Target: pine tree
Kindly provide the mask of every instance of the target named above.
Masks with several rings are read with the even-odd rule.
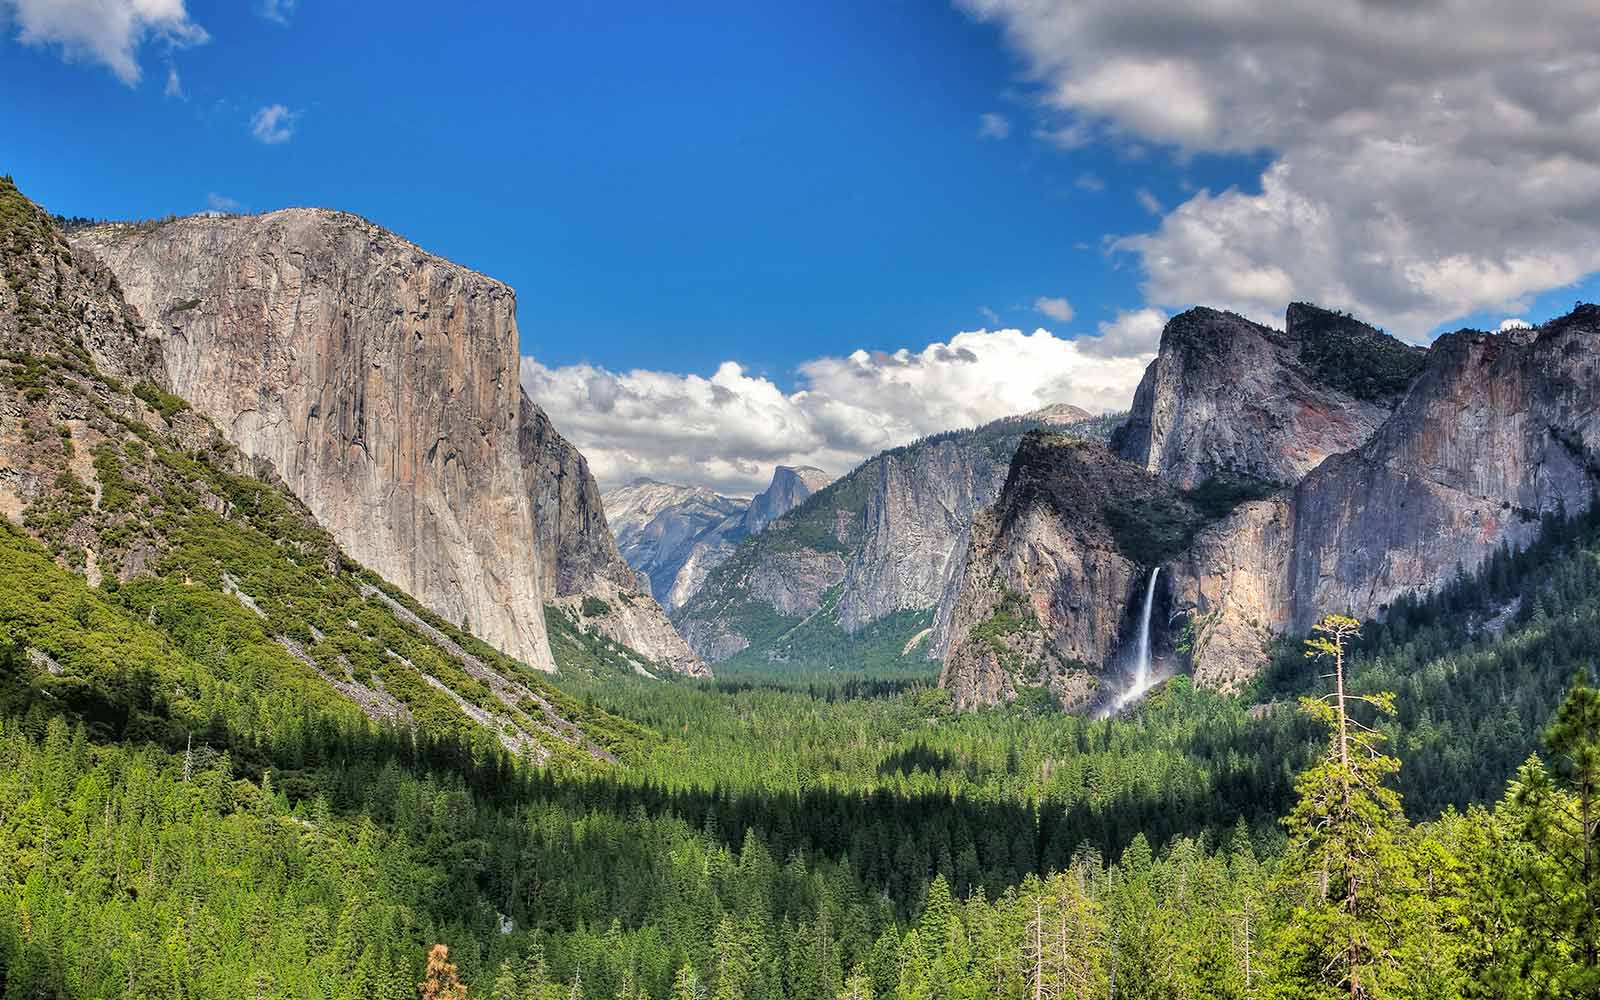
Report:
[[[679,968],[674,978],[671,994],[672,1000],[705,1000],[706,994],[704,987],[692,965],[685,961]]]
[[[841,989],[836,995],[834,1000],[875,1000],[875,995],[870,976],[862,966],[857,964],[846,979]]]
[[[1322,759],[1297,779],[1298,800],[1286,820],[1292,843],[1279,875],[1296,901],[1276,940],[1279,996],[1366,999],[1392,996],[1398,928],[1398,901],[1408,885],[1407,865],[1400,843],[1406,829],[1398,795],[1384,782],[1398,771],[1399,761],[1380,752],[1382,735],[1352,717],[1350,709],[1359,702],[1387,715],[1394,712],[1393,694],[1353,695],[1346,689],[1345,662],[1348,642],[1360,636],[1359,621],[1334,614],[1319,620],[1306,644],[1308,659],[1332,661],[1334,689],[1328,696],[1302,698],[1302,710],[1330,731],[1330,743]]]
[[[1556,973],[1548,988],[1558,997],[1600,998],[1600,693],[1579,675],[1545,736],[1555,766],[1547,771],[1537,756],[1520,770],[1513,797],[1520,812],[1520,833],[1540,856],[1524,869],[1513,888],[1520,887],[1524,898],[1524,916],[1531,928],[1530,942],[1547,944],[1556,954],[1541,957],[1567,967]]]

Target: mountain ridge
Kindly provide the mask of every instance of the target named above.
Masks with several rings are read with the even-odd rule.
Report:
[[[607,611],[581,624],[640,647],[645,656],[689,673],[705,670],[635,580],[612,540],[588,465],[521,389],[514,293],[508,286],[439,257],[357,216],[325,209],[288,209],[256,216],[190,217],[152,226],[100,226],[74,231],[73,243],[105,260],[159,336],[175,391],[213,419],[249,454],[268,460],[351,552],[449,619],[466,621],[501,648],[543,669],[553,669],[544,604],[556,601],[581,618],[585,595],[603,601]]]

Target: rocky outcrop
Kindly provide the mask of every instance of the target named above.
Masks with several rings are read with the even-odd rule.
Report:
[[[1325,463],[1295,491],[1295,542],[1291,576],[1296,602],[1291,620],[1295,628],[1305,627],[1322,611],[1349,610],[1369,616],[1407,591],[1430,589],[1458,564],[1473,568],[1503,540],[1517,545],[1533,536],[1544,513],[1586,510],[1600,475],[1600,307],[1587,306],[1537,329],[1490,334],[1466,330],[1439,338],[1430,352],[1427,367],[1385,426],[1359,450]]]
[[[560,714],[561,698],[545,681],[419,605],[351,559],[265,462],[244,454],[170,388],[162,346],[102,263],[70,245],[48,216],[0,176],[0,506],[10,580],[37,583],[46,614],[19,613],[14,600],[0,629],[27,657],[16,680],[45,704],[116,704],[131,669],[161,695],[155,713],[130,716],[126,735],[142,739],[219,719],[215,691],[229,691],[234,710],[248,713],[286,696],[331,719],[350,719],[356,709],[377,722],[418,727],[438,737],[459,738],[462,725],[481,725],[506,751],[533,762],[591,757],[615,764],[617,757]],[[158,605],[182,606],[175,615],[114,597],[115,583],[136,578]],[[62,630],[68,597],[90,631]],[[612,727],[617,721],[590,707],[582,720]],[[114,712],[96,724],[119,733]],[[80,572],[98,597],[66,574]],[[224,644],[196,638],[227,634]]]
[[[1163,333],[1161,348],[1138,387],[1128,421],[1117,433],[1113,444],[1122,456],[1183,488],[1195,488],[1213,477],[1248,477],[1278,485],[1292,485],[1328,457],[1357,447],[1379,427],[1421,364],[1423,353],[1352,319],[1301,303],[1288,311],[1285,331],[1276,331],[1234,314],[1199,307],[1172,318]]]
[[[1600,480],[1600,307],[1584,306],[1535,330],[1450,333],[1421,355],[1340,314],[1296,305],[1283,336],[1223,314],[1205,313],[1209,331],[1235,338],[1248,349],[1196,338],[1193,312],[1147,373],[1134,419],[1115,438],[1121,451],[1184,491],[1177,497],[1197,517],[1176,534],[1183,544],[1138,556],[1140,568],[1162,565],[1160,640],[1170,646],[1180,633],[1197,684],[1235,690],[1266,662],[1265,643],[1275,634],[1302,632],[1329,611],[1377,618],[1401,595],[1432,590],[1462,567],[1472,569],[1503,543],[1520,545],[1535,537],[1544,516],[1586,509]],[[1133,604],[1124,579],[1063,554],[1061,532],[1086,524],[1058,509],[1053,524],[1024,516],[977,531],[952,602],[970,609],[950,617],[946,676],[965,703],[1009,697],[1026,673],[1073,696],[1082,685],[1077,666],[1052,666],[1047,657],[1075,657],[1109,671],[1126,637],[1103,627],[1112,607]],[[961,637],[1006,600],[1007,588],[1030,608],[1053,644],[1015,639],[994,657]],[[1235,493],[1219,510],[1213,476],[1239,469],[1288,484],[1269,495]],[[1081,622],[1047,617],[1055,593],[1082,593]],[[1240,404],[1273,385],[1281,387],[1283,418],[1262,422],[1263,404]],[[1304,459],[1340,440],[1330,429],[1360,438],[1299,475]],[[1270,358],[1239,385],[1228,369],[1248,356]],[[1338,401],[1344,420],[1304,423],[1311,399],[1317,412]],[[1373,406],[1383,414],[1374,430],[1362,432]],[[1129,488],[1124,482],[1106,493],[1119,497]],[[1016,508],[1004,494],[996,511]],[[1103,526],[1115,537],[1116,517]],[[1298,434],[1315,444],[1302,450]]]
[[[850,556],[838,609],[838,622],[845,631],[852,632],[893,612],[931,608],[939,601],[966,544],[974,516],[997,497],[1009,464],[1009,456],[973,446],[954,436],[900,454],[888,453],[875,460],[865,474],[870,478],[862,542]]]
[[[704,588],[675,611],[676,619],[698,654],[711,660],[750,650],[773,661],[829,664],[850,658],[854,644],[887,621],[895,634],[876,636],[908,656],[936,657],[942,630],[926,643],[909,641],[933,626],[934,612],[959,569],[973,518],[998,496],[1017,443],[1026,431],[1042,426],[1079,425],[1088,415],[1073,406],[1057,406],[972,429],[944,433],[877,455],[741,543],[707,579]],[[803,648],[791,648],[803,623]]]
[[[602,496],[582,454],[558,434],[545,412],[523,395],[519,445],[525,480],[531,492],[543,587],[580,625],[626,646],[667,669],[695,676],[709,676],[709,671],[674,628],[661,607],[640,584],[637,574],[622,556],[608,525]]]
[[[1196,621],[1196,679],[1230,689],[1266,661],[1262,640],[1273,632],[1300,632],[1330,611],[1376,618],[1401,594],[1431,591],[1459,567],[1474,568],[1500,544],[1522,545],[1537,535],[1543,515],[1586,509],[1600,474],[1600,361],[1600,309],[1588,305],[1535,331],[1515,330],[1497,334],[1465,331],[1441,337],[1429,351],[1426,366],[1388,420],[1363,446],[1323,462],[1266,514],[1245,508],[1216,528],[1214,552],[1195,551],[1179,576],[1178,605]]]
[[[631,567],[647,576],[652,594],[669,612],[692,597],[713,569],[727,559],[744,533],[744,517],[750,501],[722,496],[704,488],[688,487],[641,479],[606,492],[602,499],[620,551]]]
[[[745,515],[744,525],[747,532],[753,534],[763,530],[766,526],[800,505],[807,498],[828,484],[833,478],[822,470],[807,466],[797,467],[777,466],[768,488],[751,500]]]
[[[248,217],[193,217],[155,227],[103,226],[77,233],[75,245],[105,260],[160,341],[172,389],[213,420],[245,454],[268,462],[352,555],[452,622],[461,621],[497,647],[541,669],[553,669],[543,614],[544,602],[583,589],[624,589],[595,488],[580,460],[520,390],[514,292],[502,283],[435,256],[357,216],[317,209],[293,209]],[[640,650],[650,657],[687,653],[679,650]]]
[[[1046,687],[1066,708],[1085,709],[1121,680],[1110,677],[1111,659],[1131,624],[1129,611],[1149,569],[1138,557],[1151,533],[1159,533],[1168,522],[1178,525],[1178,545],[1195,515],[1167,484],[1096,443],[1068,436],[1034,432],[1020,443],[998,502],[977,518],[948,612],[940,681],[960,708],[1012,699],[1023,686]]]

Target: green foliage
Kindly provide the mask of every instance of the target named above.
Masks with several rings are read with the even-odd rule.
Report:
[[[1142,566],[1154,566],[1170,560],[1187,548],[1194,535],[1203,524],[1203,519],[1187,504],[1176,498],[1158,494],[1145,498],[1111,497],[1104,504],[1103,513],[1116,544],[1130,559]]]
[[[134,395],[145,402],[160,414],[163,420],[170,423],[174,416],[188,408],[188,403],[179,397],[171,394],[152,382],[144,381],[135,385],[132,391]]]
[[[1359,399],[1374,401],[1392,398],[1405,392],[1410,383],[1426,364],[1426,351],[1378,333],[1343,314],[1315,310],[1321,320],[1301,338],[1300,360],[1312,370],[1319,380]]]
[[[1246,473],[1228,473],[1209,476],[1205,481],[1185,492],[1185,497],[1201,515],[1212,520],[1218,520],[1226,516],[1243,503],[1263,499],[1273,494],[1278,488],[1275,484]]]

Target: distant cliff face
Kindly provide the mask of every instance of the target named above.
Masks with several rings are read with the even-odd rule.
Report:
[[[581,453],[557,433],[546,413],[524,395],[519,447],[531,495],[545,592],[584,628],[591,629],[642,654],[670,670],[697,676],[710,675],[703,662],[693,653],[620,552],[608,524],[601,493]]]
[[[1183,488],[1197,487],[1211,477],[1250,477],[1279,485],[1292,485],[1328,457],[1358,446],[1378,428],[1421,364],[1424,351],[1404,345],[1357,320],[1298,303],[1289,309],[1285,332],[1276,331],[1232,314],[1199,307],[1174,317],[1164,330],[1160,352],[1138,387],[1129,419],[1113,442],[1121,455]]]
[[[1203,313],[1211,339],[1196,337],[1196,313],[1167,336],[1141,387],[1134,418],[1115,436],[1120,451],[1180,490],[1168,502],[1185,504],[1194,518],[1134,518],[1148,528],[1169,522],[1179,543],[1131,553],[1141,575],[1162,566],[1160,631],[1187,633],[1185,665],[1203,685],[1233,690],[1266,663],[1265,644],[1274,634],[1303,631],[1329,611],[1374,618],[1402,594],[1432,590],[1462,566],[1472,568],[1503,542],[1520,545],[1535,536],[1542,515],[1586,508],[1600,479],[1600,307],[1586,306],[1539,329],[1492,334],[1466,331],[1440,338],[1425,354],[1390,341],[1347,317],[1296,305],[1284,336],[1223,314]],[[1124,580],[1098,561],[1062,556],[1096,547],[1077,540],[1100,529],[1117,541],[1117,517],[1099,528],[1061,503],[1042,521],[1037,503],[1023,514],[1010,484],[1052,468],[1046,455],[1020,451],[992,524],[974,533],[961,586],[947,602],[969,610],[952,616],[945,673],[960,702],[975,703],[1010,697],[1019,683],[1047,683],[1070,704],[1081,685],[1082,666],[1060,666],[1050,656],[1079,658],[1102,677],[1113,671],[1128,635],[1105,630],[1103,620],[1119,602],[1125,617],[1133,599]],[[1008,587],[1019,607],[1031,607],[1055,646],[1017,640],[991,657],[974,638],[974,625],[1005,602]],[[1251,491],[1219,499],[1207,486],[1221,470],[1239,470],[1284,484],[1269,495]],[[1082,595],[1070,621],[1049,618],[1053,594]],[[1107,496],[1131,495],[1132,486],[1107,471]],[[1349,444],[1300,474],[1305,459],[1339,443]],[[1247,378],[1232,372],[1249,356],[1257,360]],[[1376,407],[1381,420],[1364,433]]]
[[[620,551],[629,564],[648,578],[651,592],[669,612],[685,602],[698,590],[711,570],[725,560],[745,533],[744,520],[750,501],[721,496],[707,489],[640,480],[606,492],[602,498]]]
[[[776,466],[770,486],[751,500],[746,513],[744,525],[747,532],[753,534],[760,531],[773,521],[797,507],[807,498],[833,480],[824,470],[808,466],[800,467]]]
[[[976,520],[959,582],[952,587],[950,608],[940,615],[946,621],[941,682],[961,708],[1011,699],[1024,686],[1045,687],[1067,708],[1084,709],[1122,681],[1113,675],[1111,659],[1131,625],[1131,606],[1148,572],[1144,553],[1179,546],[1198,517],[1170,486],[1095,442],[1035,431],[1020,443],[998,502]]]
[[[1291,579],[1297,600],[1293,622],[1299,628],[1315,618],[1318,610],[1351,607],[1368,615],[1406,591],[1434,586],[1459,563],[1472,568],[1504,539],[1516,544],[1533,536],[1540,516],[1562,507],[1572,513],[1586,508],[1600,475],[1600,307],[1588,306],[1538,329],[1493,334],[1465,331],[1440,338],[1430,352],[1427,367],[1385,426],[1360,449],[1324,464],[1295,491],[1296,541]]]
[[[104,259],[160,340],[172,388],[213,420],[246,455],[266,460],[352,555],[452,622],[463,621],[492,644],[541,669],[553,669],[543,614],[544,602],[576,590],[616,586],[619,565],[588,470],[519,389],[515,296],[507,286],[437,257],[358,217],[324,210],[293,209],[252,217],[184,219],[151,229],[108,225],[79,233],[75,245]],[[669,659],[681,650],[639,650]]]
[[[1083,421],[1088,414],[1068,406],[967,430],[951,432],[878,455],[742,542],[708,578],[704,588],[674,613],[694,649],[709,660],[741,654],[778,662],[805,662],[815,665],[936,655],[931,640],[934,611],[958,570],[974,517],[998,495],[1017,442],[1027,430],[1047,424]]]

